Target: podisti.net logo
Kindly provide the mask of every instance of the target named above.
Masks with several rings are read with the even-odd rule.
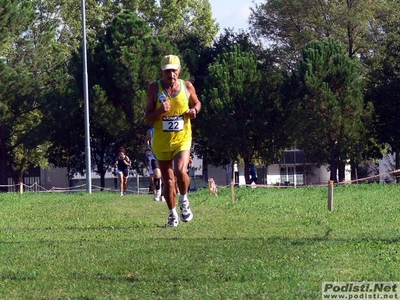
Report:
[[[400,281],[394,282],[322,282],[322,299],[400,299]]]

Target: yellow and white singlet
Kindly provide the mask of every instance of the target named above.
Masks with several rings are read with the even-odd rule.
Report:
[[[185,81],[180,79],[180,91],[175,95],[168,95],[162,86],[161,81],[158,81],[158,91],[155,108],[158,109],[163,101],[170,100],[170,110],[166,112],[154,123],[153,144],[153,152],[158,160],[172,160],[175,155],[180,152],[186,150],[190,150],[192,140],[191,121],[186,112],[189,108],[189,100],[187,94]]]

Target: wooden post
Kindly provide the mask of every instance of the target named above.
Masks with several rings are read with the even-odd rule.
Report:
[[[235,191],[234,186],[235,184],[233,179],[231,182],[231,190],[232,202],[235,203]]]
[[[21,182],[19,182],[20,188],[20,194],[23,194],[23,183]]]
[[[328,210],[331,211],[333,210],[333,185],[334,181],[330,180],[328,186]]]

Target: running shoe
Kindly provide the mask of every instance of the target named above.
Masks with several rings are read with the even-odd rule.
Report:
[[[180,195],[179,202],[181,213],[180,217],[183,222],[188,222],[192,220],[193,218],[193,214],[191,210],[189,205],[189,201],[186,194],[185,196]]]
[[[171,214],[170,214],[168,218],[167,225],[169,227],[177,227],[179,223],[179,220],[178,216]]]
[[[154,195],[154,199],[153,197],[154,201],[160,201],[161,191],[162,190],[156,190],[155,194]]]

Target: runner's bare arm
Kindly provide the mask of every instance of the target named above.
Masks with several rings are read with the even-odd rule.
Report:
[[[170,106],[169,101],[164,101],[161,106],[157,109],[156,108],[157,95],[158,91],[158,86],[157,82],[152,82],[154,83],[150,84],[147,93],[147,97],[146,114],[145,118],[147,123],[153,124],[157,119],[167,111],[169,110]]]
[[[190,81],[186,81],[185,83],[186,85],[186,89],[188,93],[188,97],[190,102],[190,107],[187,113],[191,119],[193,119],[197,117],[197,115],[201,109],[201,104],[200,100],[199,100],[195,89],[193,85]]]

